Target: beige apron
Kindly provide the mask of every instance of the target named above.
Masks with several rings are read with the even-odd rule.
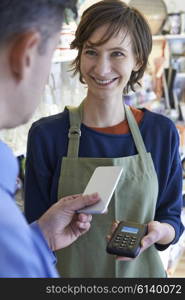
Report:
[[[58,261],[57,266],[62,277],[98,278],[99,277],[109,278],[120,277],[166,277],[166,275],[159,255],[154,245],[145,251],[133,261],[125,262],[115,260],[115,256],[106,253],[106,237],[110,232],[111,225],[114,220],[125,220],[143,223],[147,223],[154,218],[156,204],[158,192],[158,180],[150,153],[147,153],[137,124],[129,107],[125,106],[126,117],[138,152],[138,154],[129,157],[109,158],[94,158],[78,157],[80,137],[80,130],[83,108],[83,103],[77,108],[69,108],[70,116],[69,143],[67,157],[63,157],[62,161],[61,172],[59,180],[58,199],[64,196],[78,193],[82,193],[94,170],[98,166],[118,165],[123,166],[123,173],[108,208],[108,213],[104,215],[94,215],[89,232],[80,237],[77,241],[70,246],[57,252]]]

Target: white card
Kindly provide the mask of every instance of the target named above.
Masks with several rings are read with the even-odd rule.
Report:
[[[96,214],[102,214],[106,212],[114,191],[118,183],[123,170],[123,167],[119,166],[101,166],[96,168],[89,181],[83,193],[83,195],[87,194],[91,194],[97,192],[99,195],[101,199],[98,203],[92,205],[79,210],[78,209],[78,213],[85,212],[83,213]]]

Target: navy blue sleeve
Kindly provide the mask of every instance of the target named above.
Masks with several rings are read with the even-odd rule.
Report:
[[[163,150],[164,154],[163,157],[167,157],[169,158],[168,164],[168,168],[164,168],[165,172],[164,174],[162,163],[166,163],[164,158],[163,161],[159,167],[162,173],[159,176],[159,180],[161,179],[163,185],[160,189],[159,198],[157,204],[156,210],[155,219],[160,222],[167,223],[173,226],[175,230],[175,238],[171,244],[175,244],[178,240],[184,230],[184,227],[181,220],[181,211],[183,206],[182,189],[182,166],[179,151],[179,136],[175,126],[171,124],[170,144],[166,146]],[[156,248],[159,250],[164,250],[170,245],[164,245],[156,244]],[[159,185],[160,188],[160,181]]]
[[[52,175],[47,162],[48,161],[47,152],[41,145],[42,138],[35,127],[34,135],[32,127],[29,132],[28,139],[27,151],[26,160],[25,177],[24,188],[24,212],[28,222],[32,222],[38,219],[51,205],[50,200],[50,190],[51,180]]]
[[[66,155],[68,139],[67,140],[67,135],[69,123],[68,118],[68,113],[65,111],[62,113],[41,119],[33,123],[29,131],[28,138],[26,160],[24,191],[24,211],[27,221],[30,223],[36,220],[53,204],[57,201],[57,195],[58,183],[60,172],[62,156]]]

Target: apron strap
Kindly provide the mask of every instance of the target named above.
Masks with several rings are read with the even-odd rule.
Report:
[[[70,128],[68,133],[68,137],[69,139],[67,157],[78,157],[79,150],[79,146],[81,133],[81,128],[80,130],[82,120],[83,110],[83,100],[80,105],[77,107],[67,107],[68,111],[69,109],[69,114]],[[139,154],[142,158],[144,158],[147,151],[137,123],[129,107],[130,106],[128,106],[124,104],[126,116],[129,126],[131,132],[135,143],[136,148]]]
[[[68,111],[69,109],[69,114],[70,128],[68,134],[69,141],[68,148],[67,157],[78,157],[79,150],[79,146],[81,133],[81,128],[80,130],[82,119],[83,109],[83,105],[82,103],[77,107],[67,107]]]
[[[125,104],[124,104],[126,116],[129,126],[131,132],[135,143],[136,148],[140,156],[144,158],[146,153],[147,153],[146,148],[137,123],[129,107]]]

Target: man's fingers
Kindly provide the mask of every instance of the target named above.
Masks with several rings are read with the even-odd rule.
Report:
[[[93,205],[94,204],[99,201],[100,201],[100,197],[99,197],[98,193],[94,193],[90,195],[79,195],[79,196],[74,198],[73,196],[69,196],[64,198],[60,200],[63,207],[63,208],[68,210],[73,211],[79,210],[87,206]]]
[[[89,230],[90,226],[90,223],[89,222],[85,222],[87,223],[77,221],[77,223],[76,223],[79,229],[80,229],[84,231],[85,231]]]
[[[78,216],[78,220],[81,222],[91,222],[92,218],[92,215],[88,214],[80,213]]]

